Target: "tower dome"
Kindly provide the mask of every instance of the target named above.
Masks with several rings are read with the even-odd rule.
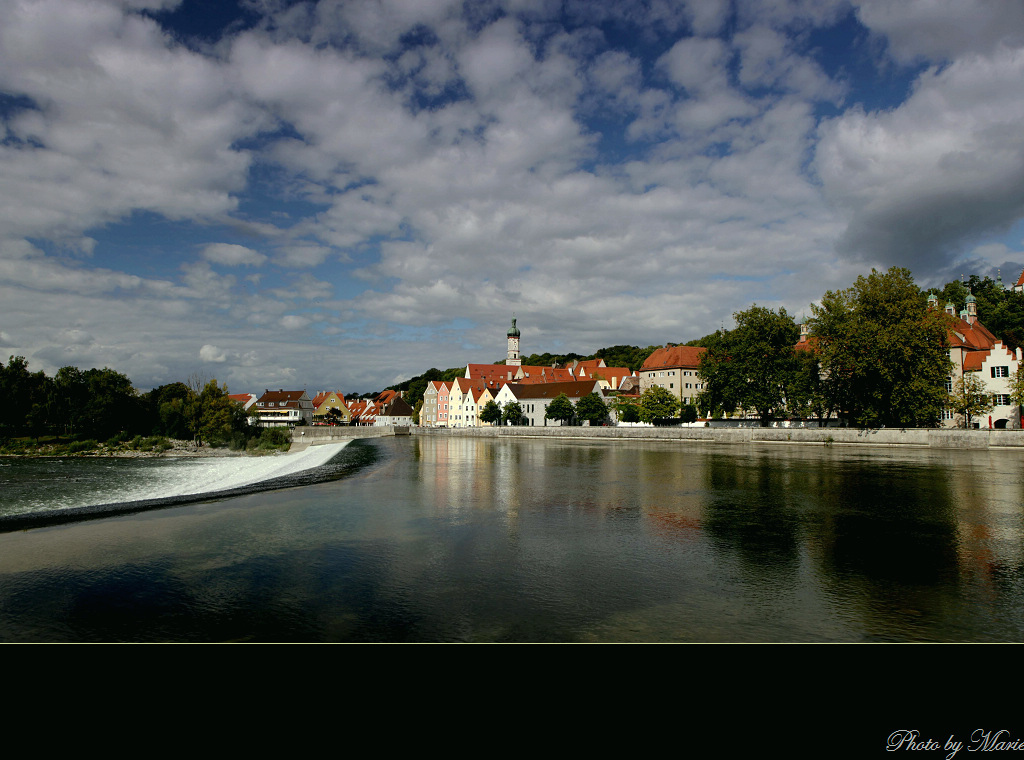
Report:
[[[520,332],[516,325],[516,318],[513,317],[511,326],[507,333],[507,343],[508,347],[506,361],[506,365],[513,366],[521,366],[521,361],[519,345]]]

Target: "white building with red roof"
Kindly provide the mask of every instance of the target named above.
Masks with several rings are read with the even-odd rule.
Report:
[[[553,399],[564,393],[574,405],[584,396],[594,393],[600,394],[600,384],[594,380],[547,383],[511,383],[504,385],[494,399],[501,406],[514,402],[519,404],[524,414],[523,424],[531,426],[561,426],[562,422],[558,420],[550,420],[545,417],[547,407]]]
[[[968,373],[977,373],[993,403],[993,410],[972,422],[980,427],[1007,428],[1019,429],[1021,425],[1021,416],[1019,407],[1010,403],[1009,380],[1024,363],[1024,357],[1019,347],[1014,351],[1008,348],[977,319],[977,299],[972,295],[967,295],[966,308],[957,316],[953,303],[947,303],[944,311],[957,320],[948,333],[949,351],[952,364],[951,374],[947,384],[947,390],[951,390],[954,383]],[[951,411],[945,410],[942,416],[942,424],[946,427],[954,427],[963,423]],[[937,309],[938,299],[934,295],[929,297],[929,306]]]
[[[255,407],[257,411],[261,425],[269,427],[293,426],[301,424],[312,424],[313,405],[305,390],[299,391],[286,391],[282,389],[277,391],[266,390],[258,399]]]

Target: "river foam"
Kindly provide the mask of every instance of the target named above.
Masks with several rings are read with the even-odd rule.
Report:
[[[351,441],[341,441],[311,446],[302,451],[278,455],[173,459],[85,460],[63,459],[8,463],[30,467],[24,478],[0,478],[5,484],[6,498],[0,498],[0,531],[53,524],[104,515],[134,512],[261,490],[314,483],[332,476],[338,465],[333,461]]]
[[[345,441],[308,447],[304,451],[277,456],[208,458],[178,460],[161,469],[149,472],[147,481],[104,494],[97,494],[90,503],[95,504],[107,501],[127,502],[197,495],[242,489],[266,481],[289,477],[323,465],[335,457],[349,442]]]

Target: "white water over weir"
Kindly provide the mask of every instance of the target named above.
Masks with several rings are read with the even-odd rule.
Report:
[[[352,439],[301,447],[296,451],[275,455],[184,458],[162,457],[155,459],[40,459],[6,463],[9,470],[0,476],[0,482],[8,482],[7,501],[0,497],[0,531],[8,531],[110,515],[137,512],[156,507],[169,506],[268,488],[300,482],[306,473],[322,467],[338,456]],[[17,477],[31,467],[28,476]]]
[[[349,441],[312,446],[301,451],[277,456],[204,458],[178,460],[161,469],[150,471],[143,482],[92,496],[84,506],[114,502],[120,503],[180,497],[234,490],[270,480],[294,475],[327,463],[343,449]]]

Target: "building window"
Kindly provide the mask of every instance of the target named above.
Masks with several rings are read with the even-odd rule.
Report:
[[[1008,366],[995,366],[991,368],[991,377],[995,378],[1002,377],[1008,377]]]
[[[952,411],[948,409],[943,409],[941,413],[941,420],[950,420],[954,419],[954,415]]]
[[[952,378],[948,378],[945,383],[945,387],[947,391],[947,393],[952,393],[953,389],[953,382]]]
[[[1008,394],[992,394],[992,404],[999,406],[1006,406],[1010,405],[1010,398]]]

